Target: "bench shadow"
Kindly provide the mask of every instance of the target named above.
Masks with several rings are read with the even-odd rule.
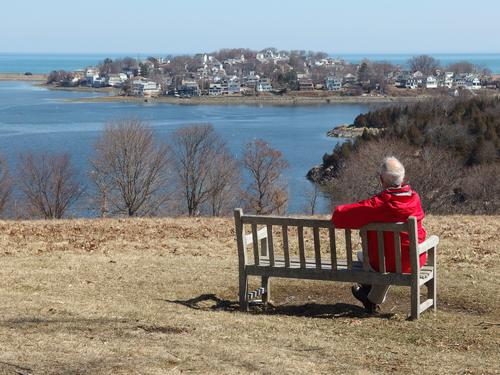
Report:
[[[270,303],[268,304],[250,304],[249,313],[260,315],[278,315],[302,317],[326,319],[345,318],[355,318],[359,319],[368,318],[391,319],[396,314],[388,313],[369,314],[364,308],[359,306],[345,303],[326,304],[310,303],[299,305],[282,304],[276,305]],[[172,300],[164,299],[165,302],[184,306],[195,310],[235,312],[239,311],[239,301],[221,299],[214,294],[203,294],[187,300]]]

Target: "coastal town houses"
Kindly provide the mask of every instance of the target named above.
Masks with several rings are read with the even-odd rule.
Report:
[[[444,87],[449,89],[453,87],[453,81],[454,73],[452,72],[443,72],[438,78],[438,86],[440,87]]]
[[[164,89],[161,95],[179,95],[187,97],[202,95],[254,95],[258,93],[269,92],[277,94],[299,90],[315,92],[324,91],[341,91],[343,95],[388,94],[386,88],[393,86],[403,89],[437,90],[438,88],[477,90],[484,88],[496,89],[500,80],[487,74],[477,72],[460,74],[437,68],[432,75],[423,74],[423,70],[409,71],[397,65],[385,64],[377,67],[376,62],[366,62],[354,64],[320,54],[311,54],[304,51],[290,51],[291,58],[273,48],[257,52],[250,51],[244,54],[242,49],[235,49],[233,53],[227,50],[182,57],[151,57],[145,60],[127,58],[114,61],[108,58],[106,63],[73,72],[55,71],[50,82],[56,85],[65,86],[85,85],[91,87],[123,87],[124,94],[130,94],[134,91],[136,95],[156,95],[157,85],[136,81],[141,78],[154,81]],[[364,63],[370,69],[360,69]],[[136,89],[132,90],[133,83],[136,82]]]
[[[395,87],[400,88],[412,89],[416,89],[418,86],[418,80],[420,79],[420,82],[422,82],[422,78],[417,78],[414,77],[414,75],[408,72],[401,72],[401,73],[396,79],[395,83]]]
[[[470,75],[466,77],[465,83],[465,87],[472,90],[477,90],[482,88],[481,82],[478,76]]]
[[[156,82],[152,81],[143,78],[132,80],[132,95],[136,96],[145,97],[154,97],[159,95],[161,91],[161,85],[157,84]]]
[[[266,78],[261,78],[257,84],[256,87],[256,91],[259,92],[271,92],[273,89],[270,79]]]
[[[218,96],[222,95],[223,91],[222,84],[220,83],[210,83],[208,92],[209,96]]]
[[[227,86],[228,94],[231,95],[240,94],[241,90],[241,85],[239,80],[237,77],[233,77],[227,82]]]
[[[438,87],[438,82],[435,76],[429,76],[426,78],[426,82],[425,87],[428,89],[434,89]]]
[[[314,84],[312,79],[308,78],[300,78],[298,82],[298,85],[299,91],[313,91],[314,89]]]
[[[357,76],[351,73],[348,73],[344,75],[343,80],[343,84],[353,84],[357,83]]]
[[[180,87],[177,88],[178,94],[182,97],[196,97],[201,95],[201,91],[198,84],[195,80],[191,80],[183,79],[181,83]]]
[[[325,79],[325,86],[326,90],[331,91],[340,91],[342,88],[342,79],[337,77],[331,76],[330,76]]]
[[[248,75],[243,77],[243,83],[245,88],[253,90],[257,90],[256,89],[258,82],[259,84],[260,76],[256,74],[255,73],[254,71],[250,71]]]
[[[115,87],[121,87],[128,80],[128,76],[124,73],[120,73],[116,74],[110,74],[106,76],[106,82],[108,86]]]
[[[99,78],[99,72],[97,68],[88,68],[86,69],[85,70],[85,79],[87,86],[93,86],[95,80]]]
[[[273,50],[269,49],[268,50],[262,51],[256,54],[256,60],[262,63],[267,63],[271,62],[275,63],[275,64],[279,62],[288,61],[289,57],[285,54],[281,52],[274,52]]]

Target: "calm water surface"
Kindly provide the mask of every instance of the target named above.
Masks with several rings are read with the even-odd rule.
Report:
[[[152,104],[67,102],[65,99],[100,95],[76,92],[54,91],[32,85],[26,82],[0,82],[0,152],[4,154],[14,170],[18,154],[29,151],[36,152],[50,151],[69,152],[75,165],[84,173],[88,170],[88,160],[92,153],[92,147],[107,121],[122,118],[138,118],[146,121],[153,127],[160,138],[168,140],[170,133],[180,127],[192,123],[211,123],[225,140],[236,157],[240,157],[245,143],[260,137],[282,152],[290,165],[286,172],[289,188],[290,199],[289,212],[302,212],[305,205],[305,190],[309,184],[305,178],[307,171],[314,165],[319,164],[324,153],[330,152],[338,140],[325,136],[328,130],[341,123],[351,123],[357,115],[369,109],[367,105],[349,104],[286,107],[237,105],[233,106]],[[323,201],[321,209],[326,210],[326,205]],[[87,216],[86,212],[76,213]]]

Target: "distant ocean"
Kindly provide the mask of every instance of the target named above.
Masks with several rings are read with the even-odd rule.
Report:
[[[129,56],[136,58],[146,58],[149,54],[79,54],[39,54],[17,53],[0,53],[0,72],[5,73],[22,73],[26,72],[39,73],[47,73],[53,70],[75,70],[94,65],[108,57],[115,58]],[[466,60],[482,68],[487,68],[496,74],[500,74],[500,53],[494,53],[490,54],[432,54],[443,66],[456,62]],[[417,54],[338,54],[332,53],[331,57],[339,57],[356,64],[366,58],[373,61],[386,61],[395,64],[405,66],[408,59]],[[164,56],[167,54],[152,54],[155,56]]]

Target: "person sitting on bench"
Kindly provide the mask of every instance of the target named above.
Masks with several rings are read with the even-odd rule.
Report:
[[[418,242],[422,243],[426,237],[426,232],[422,225],[424,214],[419,195],[411,189],[409,185],[404,183],[405,171],[404,167],[399,160],[392,156],[384,158],[380,171],[380,181],[384,191],[368,199],[355,203],[337,206],[332,214],[332,222],[336,228],[358,229],[370,223],[377,222],[405,222],[411,215],[417,218]],[[351,288],[353,296],[362,303],[368,312],[374,313],[379,310],[386,297],[389,285],[375,285],[355,285]],[[395,272],[395,260],[394,239],[392,233],[384,233],[384,253],[387,272]],[[368,231],[368,252],[370,267],[375,270],[379,271],[377,232]],[[408,233],[401,232],[401,251],[402,273],[411,273],[409,254],[409,242]],[[420,255],[420,268],[426,263],[426,252]],[[358,260],[362,261],[363,256],[361,251],[357,253]]]

